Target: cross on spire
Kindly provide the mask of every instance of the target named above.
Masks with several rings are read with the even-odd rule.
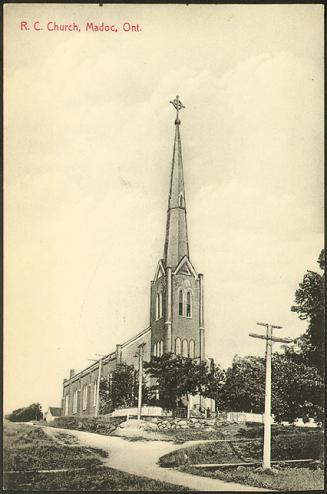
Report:
[[[180,100],[178,94],[175,99],[172,101],[169,102],[175,107],[177,113],[176,114],[175,124],[178,125],[180,124],[179,116],[179,112],[182,108],[186,108],[185,107]]]

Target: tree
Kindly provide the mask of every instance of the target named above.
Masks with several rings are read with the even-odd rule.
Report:
[[[43,417],[42,408],[40,404],[38,403],[34,403],[30,405],[29,406],[20,408],[15,410],[5,418],[13,422],[25,422],[33,420],[37,420],[38,421],[42,419]]]
[[[100,401],[99,410],[101,414],[109,413],[118,408],[133,407],[137,406],[138,394],[138,371],[136,371],[133,365],[129,365],[124,363],[118,365],[112,374],[111,380],[101,378],[99,391]],[[143,396],[145,400],[147,396],[147,391],[144,384],[143,389]]]
[[[238,411],[258,413],[262,413],[264,404],[265,374],[265,362],[264,358],[253,356],[242,357],[235,355],[231,367],[227,369],[225,382],[221,394],[221,405],[223,409],[233,411]]]
[[[323,418],[323,381],[317,369],[302,362],[296,362],[286,353],[274,353],[272,359],[272,412],[277,422],[285,420],[292,423],[297,417],[306,420],[313,418],[318,422],[322,422]]]
[[[288,354],[298,360],[300,356],[307,365],[311,365],[317,368],[322,377],[324,374],[324,352],[325,336],[324,332],[325,324],[324,296],[325,288],[325,280],[324,275],[308,270],[304,276],[303,281],[299,286],[295,293],[295,305],[291,306],[291,311],[298,313],[300,320],[308,320],[308,328],[304,335],[298,338],[294,347],[289,350]],[[317,262],[321,270],[325,270],[325,252],[323,248],[320,254]]]
[[[99,413],[102,414],[106,414],[111,413],[114,409],[110,397],[110,384],[109,379],[107,379],[103,377],[102,376],[100,380],[99,393]]]
[[[317,369],[301,361],[297,362],[286,353],[274,352],[272,356],[272,412],[277,422],[286,421],[293,422],[297,417],[306,420],[310,417],[314,418],[320,423],[323,418],[323,381]],[[265,383],[265,358],[252,356],[240,357],[236,355],[231,366],[226,373],[226,380],[221,393],[221,399],[224,409],[231,411],[238,411],[263,413],[264,409]]]
[[[225,371],[221,369],[220,365],[215,364],[212,359],[209,371],[206,376],[207,378],[205,386],[201,390],[201,394],[204,396],[215,400],[216,406],[218,409],[222,406],[221,392],[225,383],[226,375]]]
[[[221,370],[219,375],[218,367],[210,368],[206,362],[183,357],[169,353],[159,357],[153,357],[150,362],[144,362],[144,367],[147,374],[154,383],[150,388],[157,393],[159,405],[165,409],[172,410],[174,416],[175,414],[178,402],[185,396],[189,404],[190,395],[201,394],[208,397],[214,397],[219,387],[219,383],[214,383],[215,376],[221,377]]]

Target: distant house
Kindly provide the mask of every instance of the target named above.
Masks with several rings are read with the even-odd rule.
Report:
[[[45,413],[45,421],[49,422],[53,421],[56,417],[60,417],[61,415],[61,408],[55,407],[49,407],[47,411]]]

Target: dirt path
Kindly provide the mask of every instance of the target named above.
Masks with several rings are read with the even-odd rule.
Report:
[[[202,491],[267,491],[267,490],[235,483],[225,482],[221,480],[197,476],[171,469],[159,467],[157,463],[160,457],[177,449],[186,447],[195,443],[194,441],[190,441],[183,444],[174,444],[164,441],[129,441],[118,437],[101,435],[93,433],[73,430],[61,429],[54,429],[48,428],[49,432],[56,431],[60,431],[71,434],[77,438],[83,446],[105,449],[109,453],[109,457],[103,460],[106,466],[133,474],[140,475]]]

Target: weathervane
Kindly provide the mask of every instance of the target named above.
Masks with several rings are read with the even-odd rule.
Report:
[[[169,102],[173,105],[177,112],[176,117],[175,124],[180,124],[179,116],[179,112],[182,108],[186,108],[185,107],[179,99],[179,98],[178,94],[175,99],[172,101]]]

